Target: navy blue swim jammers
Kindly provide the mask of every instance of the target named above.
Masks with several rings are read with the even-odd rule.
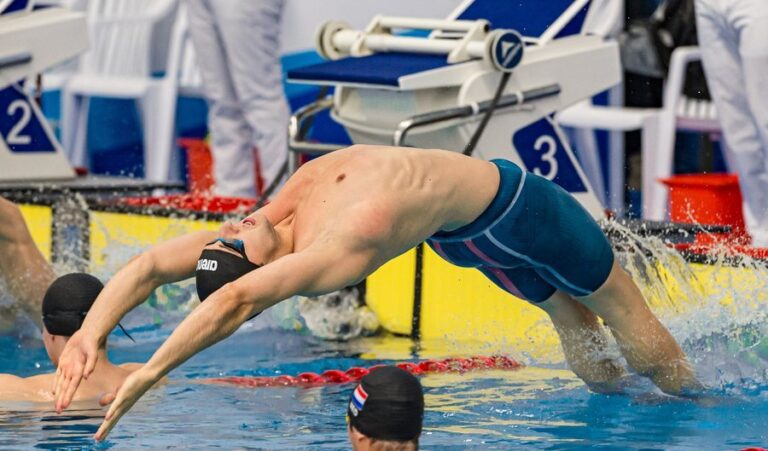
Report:
[[[558,289],[574,296],[586,296],[598,289],[608,279],[614,260],[612,249],[605,235],[591,215],[566,191],[556,184],[537,175],[525,172],[515,164],[506,160],[493,160],[500,173],[500,185],[497,193],[490,205],[474,222],[451,232],[437,232],[427,242],[442,258],[458,266],[477,268],[502,289],[520,298],[535,302],[541,302],[547,299]]]

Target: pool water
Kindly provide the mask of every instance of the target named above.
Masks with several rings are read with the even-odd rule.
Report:
[[[80,405],[60,416],[52,412],[49,405],[3,405],[0,409],[0,449],[83,447],[126,449],[215,449],[343,449],[348,448],[344,416],[351,384],[306,388],[247,388],[199,383],[205,377],[290,374],[412,359],[410,342],[404,338],[386,337],[367,338],[344,343],[322,341],[311,336],[270,326],[268,317],[260,323],[246,326],[227,341],[208,349],[171,374],[169,383],[150,392],[120,423],[105,443],[96,444],[91,438],[100,423],[103,411]],[[422,445],[424,449],[468,448],[525,449],[736,449],[768,443],[768,385],[763,381],[750,380],[715,389],[713,398],[696,402],[662,396],[639,378],[627,396],[592,395],[574,375],[561,366],[539,368],[534,364],[515,371],[480,371],[461,374],[432,374],[422,377],[427,407]],[[32,374],[53,369],[39,343],[7,336],[0,338],[0,371]],[[117,362],[146,360],[171,328],[139,333],[136,345],[114,333],[111,358]],[[379,359],[370,350],[381,349]]]
[[[742,287],[737,280],[722,288],[723,293],[695,294],[697,309],[685,317],[661,317],[686,351],[704,383],[712,388],[709,398],[693,401],[662,396],[648,381],[634,376],[625,396],[591,394],[558,357],[541,362],[530,357],[529,349],[513,349],[503,344],[439,342],[422,343],[418,350],[408,338],[381,336],[341,342],[325,341],[295,329],[298,322],[290,302],[281,304],[248,323],[230,338],[199,354],[170,374],[168,383],[151,391],[123,418],[105,443],[95,443],[92,438],[105,412],[85,403],[57,416],[47,404],[0,404],[0,449],[112,448],[117,449],[348,449],[345,418],[346,407],[353,384],[307,388],[293,387],[250,388],[202,383],[206,377],[287,375],[427,358],[462,357],[502,353],[527,364],[520,370],[430,374],[420,378],[425,389],[426,411],[421,445],[425,449],[553,449],[734,450],[752,446],[768,446],[768,310],[765,296],[768,291],[768,269],[760,267],[762,286]],[[110,358],[117,363],[146,361],[196,302],[191,284],[183,283],[163,289],[122,321],[138,342],[133,343],[116,331],[110,338]],[[0,373],[28,375],[54,371],[37,336],[28,329],[0,332]],[[650,274],[648,262],[626,259],[626,265],[637,281]],[[664,243],[655,243],[654,258],[673,268],[679,256],[668,254]],[[725,310],[720,301],[727,293],[740,300]],[[117,268],[100,268],[104,279]],[[646,281],[643,290],[661,289]],[[677,279],[689,277],[683,267]]]

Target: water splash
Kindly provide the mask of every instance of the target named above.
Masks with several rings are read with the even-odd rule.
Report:
[[[732,251],[724,244],[713,248],[709,264],[690,264],[666,240],[653,236],[643,236],[612,220],[606,227],[614,238],[614,249],[623,266],[635,280],[654,311],[681,344],[705,383],[727,391],[764,388],[768,382],[768,266],[763,262],[742,254],[735,259]]]

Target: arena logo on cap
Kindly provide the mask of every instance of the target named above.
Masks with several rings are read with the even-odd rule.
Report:
[[[215,260],[203,259],[199,259],[197,265],[196,270],[216,271],[218,266],[218,262]]]
[[[354,416],[357,416],[361,410],[362,410],[368,396],[368,395],[362,387],[362,385],[358,385],[354,391],[350,403],[350,409]]]

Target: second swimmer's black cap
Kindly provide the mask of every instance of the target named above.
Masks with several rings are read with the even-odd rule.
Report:
[[[70,273],[56,279],[49,287],[44,295],[42,307],[42,320],[47,331],[52,335],[71,336],[79,330],[88,312],[104,287],[101,281],[92,275],[84,273]],[[119,323],[118,326],[131,340],[134,340]]]
[[[352,426],[367,437],[382,440],[409,441],[419,437],[421,433],[424,413],[424,399],[421,385],[418,379],[409,372],[393,366],[384,366],[373,370],[363,378],[351,395],[347,413]]]
[[[43,322],[49,333],[53,335],[71,336],[80,328],[87,313],[103,288],[101,281],[92,275],[81,273],[72,273],[60,277],[53,282],[44,295],[42,308]]]

